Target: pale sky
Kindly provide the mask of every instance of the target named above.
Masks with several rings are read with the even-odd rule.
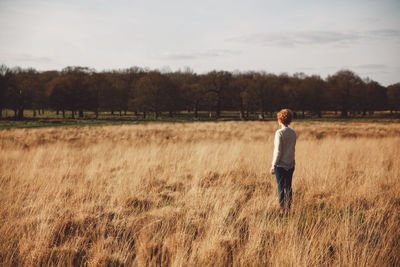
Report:
[[[265,71],[278,74],[284,72],[291,74],[301,72],[326,76],[344,68],[353,70],[363,78],[368,77],[386,86],[400,81],[400,0],[394,0],[274,0],[243,1],[233,0],[181,0],[144,1],[134,0],[0,0],[0,62],[10,66],[33,67],[39,70],[61,69],[67,66],[88,66],[97,70],[125,68],[132,66],[177,70],[188,66],[199,74],[213,70]]]

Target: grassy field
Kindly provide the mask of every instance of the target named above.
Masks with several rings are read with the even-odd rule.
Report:
[[[68,111],[64,119],[61,112],[57,115],[55,111],[51,110],[44,110],[44,113],[34,115],[32,110],[25,110],[24,115],[24,120],[16,120],[13,116],[13,111],[9,110],[3,110],[3,119],[0,120],[0,129],[23,128],[37,128],[48,127],[71,126],[94,126],[117,125],[127,125],[149,123],[169,123],[207,121],[241,121],[239,112],[231,111],[223,111],[220,117],[216,118],[213,112],[210,117],[209,112],[204,111],[200,111],[196,119],[193,112],[182,111],[178,112],[171,118],[168,113],[163,113],[156,120],[153,113],[149,113],[144,119],[142,113],[135,114],[132,112],[123,113],[115,112],[113,115],[109,112],[100,112],[97,119],[94,112],[84,112],[84,117],[79,118],[77,113],[74,118],[71,117],[72,113]],[[375,112],[374,115],[363,116],[362,114],[353,114],[346,118],[341,117],[333,112],[324,112],[322,117],[318,118],[315,114],[306,113],[303,119],[301,112],[296,120],[301,121],[341,122],[363,122],[400,123],[400,114],[396,113],[390,114],[389,111]],[[259,113],[250,113],[248,120],[253,121],[258,121],[262,120]],[[275,121],[277,115],[269,113],[264,116],[264,121]]]
[[[292,125],[298,135],[296,150],[296,168],[293,179],[293,209],[288,217],[279,217],[275,177],[268,173],[272,156],[273,136],[278,125],[274,122],[208,122],[126,125],[90,127],[66,127],[0,130],[0,266],[7,266],[146,266],[379,266],[400,266],[400,125],[387,123],[296,122]]]

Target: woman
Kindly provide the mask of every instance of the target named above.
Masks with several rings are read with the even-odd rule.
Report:
[[[292,179],[295,163],[295,155],[296,133],[294,130],[288,127],[293,118],[293,112],[288,109],[282,109],[277,115],[279,126],[280,124],[280,129],[276,131],[274,141],[274,148],[272,164],[270,171],[272,175],[275,174],[277,179],[279,203],[280,205],[280,215],[288,214],[291,206],[292,198]]]

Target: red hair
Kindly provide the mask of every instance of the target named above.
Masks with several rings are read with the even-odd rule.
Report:
[[[288,126],[291,122],[293,118],[293,112],[289,109],[282,109],[279,113],[278,111],[277,117],[280,122],[286,126]]]

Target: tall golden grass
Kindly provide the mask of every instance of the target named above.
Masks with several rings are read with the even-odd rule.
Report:
[[[296,168],[293,179],[293,209],[288,217],[279,217],[275,177],[268,173],[272,156],[273,136],[278,124],[270,122],[225,122],[221,123],[155,124],[129,126],[0,130],[0,266],[121,266],[169,265],[174,266],[395,266],[400,266],[400,126],[396,124],[362,123],[294,123],[293,128],[297,131]]]

